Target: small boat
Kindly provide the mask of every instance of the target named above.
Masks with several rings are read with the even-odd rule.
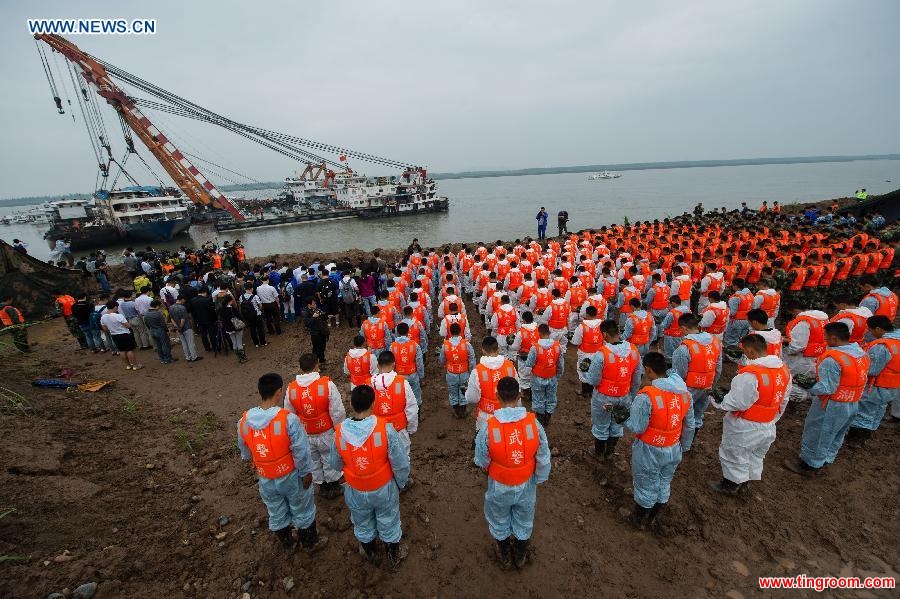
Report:
[[[609,171],[603,171],[598,173],[593,174],[588,177],[589,180],[593,180],[616,179],[622,176],[620,173],[612,173]]]

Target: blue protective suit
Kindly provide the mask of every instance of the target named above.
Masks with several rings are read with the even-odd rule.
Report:
[[[465,397],[465,391],[471,372],[476,366],[475,352],[472,345],[467,341],[458,336],[452,337],[448,340],[454,347],[462,343],[466,344],[468,360],[468,369],[465,373],[456,374],[445,372],[445,378],[448,389],[449,401],[451,406],[459,405],[463,406],[467,405]],[[439,362],[443,367],[446,363],[446,357],[444,351],[444,347],[442,342],[438,357]]]
[[[303,489],[302,478],[312,473],[313,467],[307,436],[300,421],[295,414],[289,414],[287,418],[288,434],[291,440],[290,447],[294,462],[295,470],[277,479],[269,479],[259,476],[259,492],[268,512],[270,530],[277,531],[291,525],[298,529],[306,528],[312,525],[315,519],[314,485],[310,484],[309,488]],[[250,428],[256,430],[264,429],[282,408],[278,405],[265,410],[259,407],[254,407],[247,411],[246,421]],[[239,421],[238,426],[238,446],[242,459],[251,461],[252,455],[242,438]]]
[[[694,413],[695,429],[703,428],[704,414],[710,402],[709,389],[696,389],[688,387],[692,397],[692,409]],[[673,353],[671,371],[678,375],[682,380],[686,379],[690,361],[690,352],[686,344],[680,344]],[[693,333],[684,338],[695,341],[703,346],[708,346],[712,344],[712,335],[705,332]],[[717,363],[713,386],[720,376],[722,367],[722,353],[720,352]],[[685,451],[689,451],[691,447],[690,443],[685,447]]]
[[[623,425],[617,424],[603,407],[607,403],[630,405],[632,398],[639,388],[643,374],[643,366],[639,363],[633,374],[629,393],[622,397],[613,397],[602,394],[596,389],[601,380],[605,360],[602,352],[597,352],[591,356],[591,364],[585,380],[593,387],[591,402],[591,432],[594,438],[605,441],[611,437],[622,437],[624,433]],[[613,344],[608,343],[604,345],[618,356],[626,356],[631,349],[631,344],[624,342]]]
[[[663,338],[663,349],[662,353],[667,360],[671,361],[674,351],[681,343],[683,337],[679,337],[669,336],[662,333],[670,327],[674,320],[673,312],[669,311],[663,318],[659,327]],[[690,312],[690,308],[684,305],[680,305],[672,309],[683,314]]]
[[[388,456],[393,472],[393,480],[374,491],[359,491],[344,483],[344,498],[349,510],[356,538],[362,543],[368,543],[377,537],[386,543],[398,543],[402,535],[400,515],[399,490],[407,485],[409,474],[409,461],[405,444],[391,424],[386,425],[388,448]],[[361,420],[347,419],[341,425],[341,435],[343,441],[357,447],[362,445],[371,435],[376,423],[374,415]],[[329,460],[332,468],[339,471],[344,470],[344,463],[335,443],[332,447]]]
[[[533,370],[537,357],[536,347],[532,347],[526,361],[526,366],[531,372],[531,387],[532,408],[534,412],[551,414],[555,411],[557,404],[557,390],[559,378],[564,374],[565,347],[562,347],[557,362],[557,375],[549,378],[543,378],[534,374]],[[548,339],[538,339],[537,344],[545,348],[551,347],[555,341],[549,337]]]
[[[682,458],[682,448],[686,443],[689,447],[694,433],[693,411],[688,409],[682,424],[681,442],[668,447],[657,447],[645,443],[636,437],[632,444],[632,468],[634,501],[642,507],[651,509],[656,503],[666,504],[669,498],[671,482],[677,467]],[[651,412],[650,397],[640,392],[634,399],[631,406],[630,415],[624,425],[636,434],[644,433],[649,423]],[[652,385],[664,390],[676,392],[687,392],[687,388],[683,380],[673,373],[666,378],[654,380]]]
[[[416,372],[411,374],[403,375],[410,385],[416,398],[417,404],[421,406],[422,400],[422,392],[421,383],[425,373],[423,355],[421,345],[416,345]],[[393,341],[399,343],[404,343],[410,340],[408,336],[398,336]]]
[[[539,444],[534,475],[526,482],[520,485],[510,486],[498,482],[489,477],[485,498],[484,512],[492,537],[497,540],[504,540],[512,536],[520,540],[526,540],[531,537],[536,503],[536,487],[547,480],[551,469],[551,458],[546,434],[540,423],[535,422],[539,438]],[[484,426],[477,434],[474,461],[478,466],[486,469],[490,463],[487,440],[488,428]],[[527,410],[523,407],[510,407],[497,409],[493,415],[502,423],[518,421],[526,417]]]
[[[873,385],[867,387],[858,405],[858,411],[852,422],[852,426],[872,430],[877,430],[885,414],[888,404],[900,401],[900,388],[887,388],[877,387]],[[891,354],[883,344],[872,346],[868,351],[871,362],[868,375],[872,377],[879,375],[891,359]],[[884,338],[891,339],[900,339],[900,329],[885,333]]]
[[[749,323],[746,319],[742,320],[734,319],[740,303],[739,295],[753,294],[746,287],[730,297],[727,302],[730,317],[726,326],[723,338],[723,344],[727,347],[735,346],[739,345],[740,341],[750,330]]]
[[[858,411],[859,402],[844,402],[828,401],[824,402],[814,397],[806,417],[801,441],[800,458],[808,465],[814,468],[819,468],[827,464],[833,463],[844,440],[845,435]],[[833,394],[839,386],[841,367],[833,358],[827,357],[818,366],[818,382],[808,391],[815,396]],[[859,358],[866,353],[855,342],[846,345],[831,348]]]

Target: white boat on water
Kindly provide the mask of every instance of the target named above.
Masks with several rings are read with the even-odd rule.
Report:
[[[621,173],[612,173],[609,171],[603,171],[598,173],[593,174],[588,177],[589,180],[593,180],[616,179],[622,177]]]

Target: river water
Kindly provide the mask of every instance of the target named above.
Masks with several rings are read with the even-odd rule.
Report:
[[[154,247],[176,248],[182,245],[197,247],[208,239],[231,240],[239,236],[251,255],[313,251],[334,252],[352,248],[367,249],[405,247],[414,236],[425,246],[447,242],[510,239],[536,234],[535,213],[544,205],[551,215],[548,233],[555,234],[555,214],[564,208],[570,214],[570,231],[620,222],[626,217],[631,221],[662,218],[688,212],[698,201],[709,207],[737,208],[745,200],[754,209],[764,200],[786,203],[849,196],[858,188],[866,187],[870,194],[884,193],[900,187],[900,161],[879,160],[836,163],[738,166],[624,171],[620,179],[591,181],[586,173],[442,180],[438,184],[440,193],[451,198],[450,213],[367,221],[355,219],[232,232],[218,236],[212,227],[196,227],[167,244],[154,244]],[[49,247],[42,237],[47,225],[0,225],[0,236],[9,243],[16,237],[29,243],[29,253],[45,260],[49,255]],[[248,198],[274,196],[281,190],[262,190],[245,193]],[[104,247],[113,260],[124,245]],[[3,207],[0,215],[24,209]]]

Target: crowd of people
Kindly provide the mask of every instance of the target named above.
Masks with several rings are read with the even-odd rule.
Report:
[[[764,462],[784,410],[803,405],[807,414],[798,453],[782,465],[803,477],[824,475],[844,444],[861,448],[886,419],[900,421],[900,331],[896,330],[898,262],[894,247],[860,223],[826,227],[773,206],[752,213],[702,210],[670,220],[604,227],[538,241],[530,239],[423,250],[415,239],[401,258],[388,263],[375,252],[370,260],[250,265],[240,242],[164,258],[151,250],[124,255],[133,286],[94,298],[59,294],[58,302],[73,334],[88,350],[120,352],[128,369],[141,369],[134,350],[155,348],[161,363],[174,362],[169,333],[176,332],[187,361],[202,359],[193,337],[199,336],[205,353],[230,354],[245,362],[244,330],[258,348],[298,319],[309,332],[311,350],[299,357],[299,373],[287,381],[274,372],[259,379],[260,404],[246,411],[238,423],[239,451],[255,466],[271,529],[288,549],[298,544],[311,551],[322,545],[316,526],[316,500],[344,496],[363,557],[376,564],[385,557],[395,567],[405,558],[399,509],[401,493],[412,485],[409,457],[422,403],[426,361],[436,359],[444,373],[449,416],[474,419],[473,460],[488,475],[484,512],[502,567],[524,567],[528,558],[538,486],[550,476],[550,431],[562,377],[577,379],[591,414],[589,453],[598,461],[602,484],[626,428],[632,433],[631,459],[634,505],[628,520],[637,528],[656,527],[669,501],[670,485],[683,455],[690,451],[710,408],[724,412],[719,454],[722,475],[709,482],[710,491],[734,496],[762,476]],[[323,375],[329,334],[341,321],[355,333],[336,377]],[[566,373],[566,354],[575,352],[575,373]],[[724,363],[733,363],[737,374],[722,380]]]

